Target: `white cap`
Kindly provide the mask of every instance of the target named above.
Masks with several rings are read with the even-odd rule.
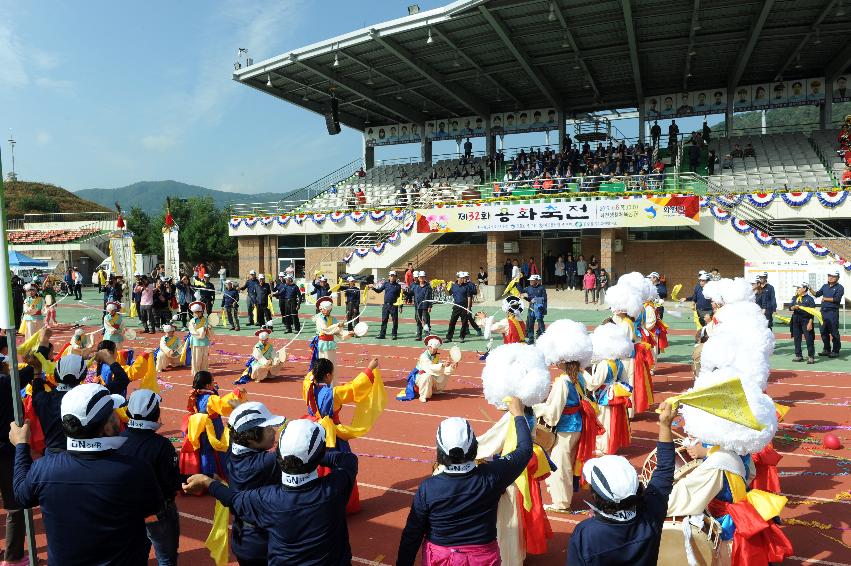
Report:
[[[322,281],[327,281],[327,277],[323,275],[324,276],[320,276],[319,280]]]
[[[77,328],[74,332],[74,336],[76,336],[78,337],[83,335],[84,333],[85,332],[83,328]]]
[[[262,341],[268,339],[270,334],[266,331],[262,331],[257,335],[260,341],[261,340]]]
[[[243,432],[250,429],[282,425],[287,419],[283,416],[273,415],[263,403],[255,401],[250,401],[241,404],[233,410],[228,420],[230,426],[237,432]]]
[[[534,274],[529,277],[530,282],[531,281],[538,280],[541,280],[541,276],[537,274]]]
[[[710,275],[706,273],[702,273],[698,278],[700,280],[708,281],[712,278],[711,277]]]
[[[347,282],[351,282],[355,281],[355,278],[351,276],[348,276],[346,280]]]
[[[707,273],[705,270],[700,270],[699,272],[699,276],[703,275]]]
[[[583,466],[583,476],[585,480],[599,496],[610,502],[617,503],[637,493],[638,485],[638,477],[635,469],[623,456],[606,455],[601,457],[589,459]]]
[[[646,277],[651,278],[660,278],[660,276],[658,272],[653,271]]]
[[[257,276],[258,278],[259,279],[265,279],[265,274],[261,273]]]
[[[23,286],[23,289],[26,291],[32,290],[34,288],[32,284],[28,283]]]
[[[758,284],[760,281],[760,277],[762,277],[758,274],[756,274],[751,277],[750,282],[753,284]]]
[[[840,270],[837,268],[832,268],[827,271],[827,276],[839,277],[840,275]]]
[[[109,312],[113,312],[117,310],[118,306],[114,303],[107,303],[105,310]]]
[[[82,380],[86,376],[87,370],[86,360],[77,354],[67,354],[60,357],[60,358],[55,367],[54,372],[59,379],[67,375],[74,375],[78,380]]]
[[[809,289],[809,284],[806,282],[801,282],[796,285],[796,288],[800,288]]]
[[[254,270],[250,270],[249,273],[249,275],[256,275],[256,271]]]
[[[313,458],[325,443],[325,429],[318,423],[305,419],[297,419],[289,422],[287,426],[280,435],[278,446],[279,455],[283,458],[287,456],[294,456],[306,463]]]
[[[769,272],[765,271],[760,274],[760,277],[766,278],[768,277],[768,273]]]
[[[395,270],[391,270],[390,272],[389,270],[388,276],[394,276],[396,275],[396,271]]]
[[[459,278],[463,278],[464,276],[464,272],[462,271],[460,271],[456,273],[456,277]]]
[[[138,389],[129,396],[127,408],[127,412],[130,418],[143,420],[154,412],[155,409],[158,408],[161,401],[161,397],[153,391],[148,389]]]
[[[198,302],[194,302],[189,305],[189,307],[190,311],[195,312],[201,312],[205,310],[204,306],[200,303]]]
[[[426,277],[426,272],[423,270],[420,271],[415,274],[415,275],[419,277]]]
[[[282,271],[278,273],[279,278],[280,277],[284,277],[286,275],[285,272]]]
[[[167,323],[162,326],[162,331],[166,333],[176,330],[174,329],[176,328],[172,325]]]
[[[453,417],[443,420],[439,425],[436,436],[437,446],[447,454],[454,448],[460,448],[466,455],[476,437],[475,436],[467,420],[460,417]]]
[[[81,425],[85,426],[94,421],[105,420],[112,411],[124,404],[125,400],[122,396],[115,394],[110,394],[108,389],[101,385],[93,383],[84,383],[73,388],[64,395],[61,402],[61,414],[63,418],[68,415],[74,416],[80,421]]]

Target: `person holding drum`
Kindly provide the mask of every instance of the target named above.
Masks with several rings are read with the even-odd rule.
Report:
[[[286,350],[276,351],[270,340],[270,336],[272,331],[271,327],[263,327],[254,334],[258,337],[258,341],[255,345],[252,354],[252,360],[250,364],[251,374],[251,379],[256,382],[260,382],[269,377],[274,377],[278,376],[278,371],[283,367],[283,362],[286,358]]]
[[[44,325],[44,316],[43,312],[45,304],[43,299],[38,293],[38,289],[31,282],[23,286],[26,296],[24,303],[23,315],[24,331],[24,339],[27,340],[40,330]]]
[[[94,352],[94,345],[92,336],[90,334],[86,334],[83,328],[77,328],[71,338],[70,338],[68,346],[64,349],[61,355],[74,354],[78,355],[85,359],[90,358]]]
[[[518,297],[512,296],[508,296],[503,300],[502,309],[506,314],[506,318],[495,323],[492,321],[492,317],[486,318],[483,322],[484,326],[485,338],[489,340],[493,333],[498,333],[503,335],[503,343],[507,344],[524,342],[526,334],[526,324],[518,318],[522,315],[523,309],[522,303]]]
[[[188,306],[193,318],[188,323],[190,338],[189,346],[191,349],[191,369],[193,376],[199,372],[208,370],[209,363],[208,354],[210,339],[213,335],[212,326],[205,315],[206,309],[206,304],[201,301],[194,301]]]
[[[427,347],[420,355],[416,366],[408,375],[406,389],[398,394],[396,399],[405,401],[412,400],[418,396],[420,401],[424,403],[435,393],[444,391],[452,372],[457,368],[458,361],[454,359],[448,364],[439,361],[439,349],[443,342],[441,338],[435,335],[428,335],[423,342]],[[456,355],[460,360],[460,348]]]
[[[592,517],[579,523],[570,538],[567,563],[572,566],[591,564],[642,566],[657,566],[662,530],[674,475],[674,448],[671,426],[675,413],[666,402],[660,405],[659,432],[657,447],[658,463],[647,486],[642,489],[636,471],[626,458],[619,456],[607,455],[587,461],[583,467],[583,477],[590,484],[593,494]]]
[[[108,340],[114,343],[118,346],[124,341],[125,328],[123,315],[121,313],[121,303],[115,301],[111,301],[106,304],[106,314],[103,319],[103,324],[104,330],[103,339]]]
[[[161,337],[158,350],[155,352],[156,368],[157,372],[165,371],[173,367],[177,367],[181,365],[180,359],[181,355],[181,341],[175,332],[175,328],[172,324],[168,323],[161,326],[165,335]]]
[[[322,296],[316,302],[317,314],[313,317],[316,325],[316,335],[310,344],[313,353],[311,364],[312,369],[317,359],[327,359],[333,363],[336,363],[336,338],[344,340],[354,333],[343,330],[343,322],[339,322],[331,316],[333,301],[330,296]]]
[[[552,323],[546,331],[538,337],[536,345],[550,365],[556,366],[561,374],[553,380],[547,400],[532,407],[535,418],[540,420],[555,433],[555,441],[549,455],[559,472],[548,476],[545,481],[553,503],[543,507],[550,512],[570,513],[573,490],[573,472],[577,461],[587,461],[593,457],[599,428],[594,410],[585,391],[585,368],[590,364],[592,356],[592,341],[584,324],[563,318]]]

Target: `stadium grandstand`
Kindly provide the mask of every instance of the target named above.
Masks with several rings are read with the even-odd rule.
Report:
[[[409,15],[366,27],[257,62],[243,55],[234,65],[233,80],[324,117],[331,135],[344,126],[363,133],[363,155],[321,181],[272,203],[235,205],[229,229],[239,242],[240,275],[254,269],[275,273],[293,263],[300,272],[371,274],[378,277],[411,261],[435,278],[450,279],[457,269],[473,272],[485,265],[491,282],[502,282],[505,259],[551,256],[564,253],[594,255],[614,274],[653,268],[678,280],[690,280],[708,263],[734,273],[792,262],[820,271],[839,262],[849,274],[851,210],[844,187],[851,183],[851,151],[839,139],[851,97],[845,86],[851,60],[847,31],[851,17],[840,0],[793,0],[660,2],[652,0],[462,0],[425,12],[411,5]],[[767,128],[765,114],[795,107],[810,107],[814,123]],[[408,144],[415,158],[381,161],[375,156],[387,146]],[[750,132],[735,128],[736,117],[743,112],[762,112],[763,124]],[[450,156],[433,153],[439,142],[455,142]],[[533,136],[539,141],[519,149],[513,140]],[[485,147],[473,152],[471,138]],[[491,285],[491,298],[502,291]]]

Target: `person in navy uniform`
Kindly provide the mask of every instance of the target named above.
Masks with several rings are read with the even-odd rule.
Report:
[[[819,355],[834,358],[838,357],[840,349],[839,318],[838,313],[843,303],[844,289],[842,285],[838,283],[840,273],[837,268],[832,268],[827,275],[827,282],[813,296],[822,298],[821,311],[823,319],[821,333],[824,349]]]
[[[661,279],[659,273],[654,271],[649,274],[648,277],[656,288],[659,299],[663,301],[668,298],[668,291],[665,283]],[[657,316],[659,320],[663,320],[664,310],[664,306],[660,305],[657,310]]]
[[[248,277],[243,286],[239,287],[238,291],[247,291],[249,301],[248,308],[248,321],[246,326],[252,326],[256,323],[254,321],[255,307],[257,304],[257,291],[258,281],[256,271],[251,270]]]
[[[712,316],[713,311],[711,301],[703,295],[703,288],[712,276],[705,272],[701,272],[698,279],[698,283],[695,287],[691,296],[685,298],[681,298],[680,302],[690,301],[694,302],[695,307],[701,327],[705,326]]]
[[[293,275],[281,272],[274,288],[273,296],[277,297],[279,301],[279,310],[282,317],[282,321],[286,328],[286,333],[292,333],[294,327],[296,332],[301,331],[301,326],[298,314],[301,302],[301,290],[293,281]]]
[[[399,306],[396,304],[402,292],[401,284],[397,280],[397,276],[395,271],[390,271],[388,275],[389,280],[382,283],[379,287],[371,286],[372,290],[377,293],[384,293],[384,302],[382,308],[382,325],[377,339],[385,339],[388,321],[391,316],[393,321],[392,332],[392,339],[397,340]]]
[[[421,340],[424,328],[427,334],[430,332],[430,314],[432,306],[433,294],[433,289],[427,280],[425,271],[415,271],[414,274],[417,279],[412,288],[412,292],[417,328],[417,340]]]
[[[346,314],[346,320],[348,320],[348,330],[353,332],[354,319],[360,316],[361,290],[354,277],[350,276],[346,278],[347,286],[343,290],[345,298]]]
[[[484,334],[475,321],[472,314],[473,304],[474,300],[478,293],[478,290],[476,286],[471,280],[469,272],[463,272],[468,290],[467,308],[468,312],[465,313],[468,318],[468,324],[471,329],[476,331],[480,337]]]
[[[456,325],[459,318],[461,319],[460,342],[464,342],[468,333],[468,328],[469,319],[466,308],[468,303],[469,289],[466,284],[463,270],[456,273],[457,279],[451,286],[450,291],[453,301],[453,306],[452,313],[450,317],[449,326],[444,342],[452,342]]]
[[[814,334],[814,315],[805,311],[800,307],[815,308],[815,300],[807,293],[810,291],[808,283],[801,283],[796,288],[796,295],[792,298],[790,309],[792,313],[790,324],[791,333],[794,341],[795,355],[793,361],[798,362],[804,361],[802,354],[802,338],[806,339],[807,351],[808,355],[807,360],[807,364],[813,364],[815,355]]]
[[[764,272],[758,276],[760,291],[757,295],[756,302],[761,307],[768,322],[768,327],[773,329],[773,316],[777,309],[776,295],[774,287],[768,282],[768,273]]]
[[[541,335],[545,329],[544,317],[547,315],[547,295],[546,290],[541,283],[541,275],[534,274],[529,277],[530,284],[524,290],[522,295],[530,304],[527,316],[526,328],[527,340],[527,344],[533,344],[536,337]],[[536,333],[535,328],[536,321],[538,326]]]

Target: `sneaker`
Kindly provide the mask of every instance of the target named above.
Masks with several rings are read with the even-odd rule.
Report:
[[[832,352],[830,352],[826,350],[821,352],[818,355],[822,357],[829,357],[831,353]]]
[[[416,336],[416,340],[419,341],[423,340],[421,335],[417,335],[419,336]]]
[[[229,330],[231,331],[235,331],[236,329],[234,327],[230,327]]]
[[[814,364],[815,362],[814,358],[812,357],[808,357],[806,363],[809,364]]]
[[[427,402],[427,399],[422,397],[419,398],[420,402],[425,403]]]
[[[379,335],[375,337],[378,339],[386,339],[386,336],[382,335]]]
[[[397,336],[393,335],[395,336],[392,336],[392,340],[397,340]]]
[[[832,352],[827,356],[830,358],[837,358],[839,357],[839,353],[837,352]]]
[[[803,362],[804,360],[804,358],[799,356],[792,359],[793,362]]]
[[[465,340],[465,338],[461,338],[460,341],[460,343],[465,343],[466,338]]]
[[[483,332],[480,328],[477,332],[478,332],[478,336],[483,336]]]

